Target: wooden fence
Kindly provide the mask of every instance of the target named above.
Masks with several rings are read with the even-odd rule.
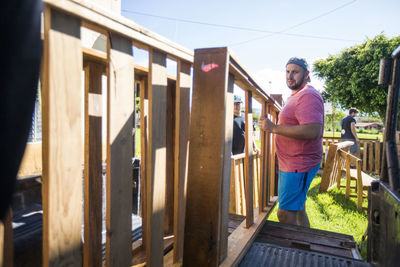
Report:
[[[259,86],[227,48],[203,49],[192,52],[142,28],[131,21],[93,6],[90,2],[69,0],[44,0],[44,53],[42,73],[42,103],[43,139],[41,148],[34,147],[35,153],[42,154],[42,160],[32,163],[36,172],[42,171],[43,242],[42,247],[42,266],[131,266],[138,250],[144,251],[146,266],[178,265],[195,266],[237,265],[265,220],[276,192],[276,168],[274,136],[263,131],[261,135],[261,155],[257,161],[258,170],[254,171],[254,157],[252,153],[252,98],[262,103],[262,114],[276,122],[280,108]],[[244,159],[246,219],[228,238],[229,199],[234,82],[245,91],[246,146]],[[140,84],[141,172],[141,206],[143,238],[135,243],[131,243],[132,185],[132,160],[134,148],[135,84]],[[0,265],[13,266],[11,213],[0,230]],[[106,52],[82,47],[81,28],[86,28],[103,35],[106,40]],[[105,263],[102,259],[102,158],[106,161],[106,248]],[[132,46],[148,50],[149,68],[135,66]],[[167,76],[166,59],[176,61],[176,77]],[[173,236],[173,252],[165,255],[164,243],[166,236]],[[107,76],[107,94],[102,96],[102,76]],[[191,68],[193,71],[193,98],[191,112],[190,107]],[[102,142],[102,128],[106,128],[106,143]],[[254,179],[257,179],[256,195],[253,190]],[[102,112],[104,98],[106,113]],[[101,122],[106,116],[106,123]],[[82,184],[82,167],[84,179]]]

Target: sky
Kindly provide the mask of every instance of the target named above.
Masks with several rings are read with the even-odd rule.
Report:
[[[400,4],[399,0],[339,0],[335,1],[313,0],[296,1],[292,0],[269,1],[203,0],[171,1],[152,0],[140,1],[122,0],[121,7],[121,15],[130,19],[145,28],[163,36],[176,43],[189,49],[213,47],[228,47],[267,93],[281,93],[285,99],[291,94],[285,83],[285,64],[289,58],[294,56],[306,58],[310,66],[318,59],[325,58],[331,55],[338,54],[344,49],[365,42],[368,38],[372,38],[379,34],[383,33],[390,38],[400,35],[400,18],[398,14]],[[319,92],[323,90],[324,82],[313,76],[312,72],[311,83]]]

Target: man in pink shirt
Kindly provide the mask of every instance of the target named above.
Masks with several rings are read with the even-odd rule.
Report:
[[[318,170],[322,157],[322,142],[324,119],[324,109],[322,97],[319,92],[310,85],[306,84],[310,81],[308,64],[303,58],[290,58],[286,65],[286,78],[287,86],[292,90],[292,94],[288,99],[278,118],[278,124],[272,123],[268,118],[262,117],[259,121],[259,129],[276,134],[276,148],[279,165],[279,173],[278,194],[279,202],[278,217],[279,221],[285,223],[310,227],[310,225],[305,207],[306,196],[310,185]]]

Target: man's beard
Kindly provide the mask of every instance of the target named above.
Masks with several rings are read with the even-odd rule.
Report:
[[[303,78],[297,83],[296,81],[295,83],[293,86],[289,86],[287,83],[288,88],[292,90],[297,90],[301,88],[304,82],[305,78],[304,75]]]

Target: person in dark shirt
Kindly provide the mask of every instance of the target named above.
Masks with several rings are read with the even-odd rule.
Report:
[[[341,141],[353,141],[354,143],[355,144],[350,147],[350,152],[354,155],[358,157],[359,157],[359,139],[356,132],[355,128],[356,120],[353,118],[359,114],[359,111],[355,108],[351,108],[350,107],[348,116],[343,119],[341,123],[342,128],[341,133]]]
[[[241,115],[240,117],[242,100],[240,96],[236,95],[234,95],[234,112],[233,131],[232,150],[232,154],[234,155],[244,153],[245,145],[245,120]],[[255,143],[253,139],[253,152],[258,153],[259,151]]]

